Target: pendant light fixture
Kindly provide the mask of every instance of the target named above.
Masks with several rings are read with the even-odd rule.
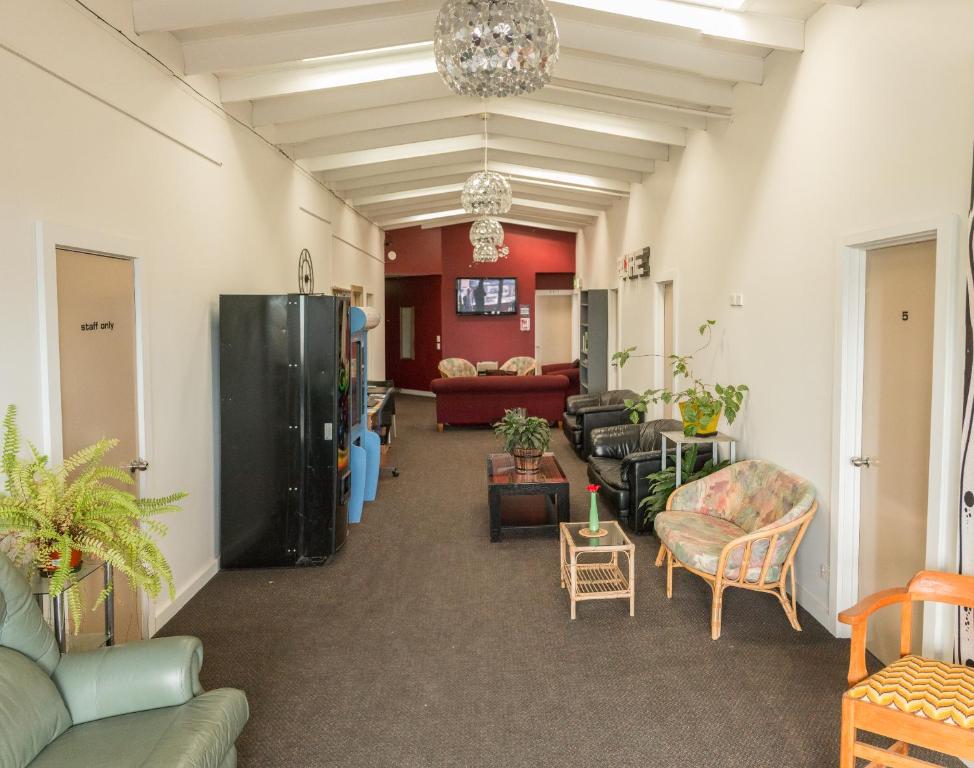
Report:
[[[559,38],[556,22],[543,0],[447,0],[440,9],[434,31],[434,51],[437,68],[448,87],[456,94],[486,98],[522,95],[538,90],[549,82],[559,54]]]

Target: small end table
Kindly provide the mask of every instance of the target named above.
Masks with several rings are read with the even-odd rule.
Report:
[[[665,469],[667,453],[667,440],[673,441],[676,448],[676,474],[675,483],[678,488],[682,483],[682,446],[693,444],[712,444],[713,457],[715,462],[720,459],[720,444],[729,444],[729,459],[732,464],[736,461],[736,439],[728,435],[719,432],[713,435],[705,436],[687,436],[680,430],[661,432],[661,469]]]
[[[56,640],[61,654],[73,650],[92,650],[99,647],[114,645],[114,568],[110,563],[86,560],[76,574],[76,584],[69,588],[78,590],[88,586],[91,577],[100,572],[102,576],[101,587],[110,591],[103,604],[104,616],[104,632],[86,632],[75,636],[70,629],[66,608],[67,598],[65,592],[53,598],[49,597],[49,579],[38,574],[34,575],[31,585],[32,594],[44,613],[46,603],[50,606],[49,613]]]
[[[582,601],[608,599],[629,599],[629,616],[634,616],[634,546],[616,521],[603,521],[599,524],[606,530],[606,534],[598,538],[589,538],[582,535],[581,531],[588,527],[588,523],[560,523],[560,568],[561,588],[568,588],[571,605],[571,620],[576,619],[576,604]],[[627,562],[625,570],[620,566],[619,553],[626,555]],[[592,555],[598,556],[597,560],[590,559]]]

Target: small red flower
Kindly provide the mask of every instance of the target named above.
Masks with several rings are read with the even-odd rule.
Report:
[[[587,490],[591,493],[595,493],[599,491],[600,487],[600,485],[596,484],[591,484],[587,486]]]

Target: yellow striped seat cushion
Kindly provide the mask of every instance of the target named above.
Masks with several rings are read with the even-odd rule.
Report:
[[[905,656],[853,687],[846,695],[856,699],[866,699],[876,705],[891,707],[904,712],[969,729],[974,728],[974,669],[915,656]]]

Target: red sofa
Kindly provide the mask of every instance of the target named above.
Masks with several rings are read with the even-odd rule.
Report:
[[[494,376],[441,378],[432,381],[431,388],[436,397],[437,429],[443,431],[444,425],[476,425],[491,424],[503,417],[505,410],[517,407],[525,407],[529,415],[544,418],[550,423],[560,423],[564,409],[565,394],[570,385],[567,376],[558,374],[533,376]]]
[[[569,386],[566,392],[566,397],[580,394],[579,363],[559,363],[544,365],[541,369],[541,373],[545,375],[552,374],[558,374],[566,376],[569,381]]]

